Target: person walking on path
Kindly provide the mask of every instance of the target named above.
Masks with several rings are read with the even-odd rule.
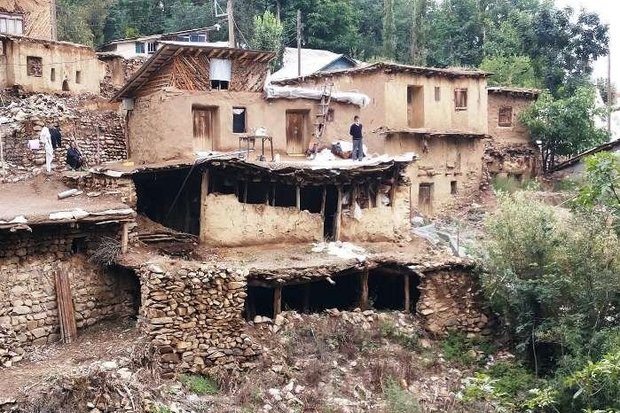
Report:
[[[41,131],[39,138],[44,147],[45,151],[46,169],[48,174],[52,173],[51,172],[51,166],[53,158],[53,148],[50,131],[48,127],[44,126]]]
[[[363,135],[362,131],[363,127],[359,120],[359,116],[356,115],[354,118],[354,122],[350,128],[350,134],[352,138],[353,147],[351,156],[354,161],[357,160],[362,161],[363,157],[364,157],[362,139]]]

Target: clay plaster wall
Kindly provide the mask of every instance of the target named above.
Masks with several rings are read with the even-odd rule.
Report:
[[[394,154],[413,151],[419,156],[416,162],[407,169],[407,175],[412,182],[411,193],[412,207],[425,215],[434,215],[440,212],[459,195],[470,193],[478,189],[483,175],[482,161],[484,153],[484,144],[480,139],[464,138],[459,136],[447,137],[432,137],[425,138],[419,135],[399,133],[390,135],[386,138],[386,150],[388,154]],[[430,210],[422,208],[419,204],[419,196],[420,184],[432,184],[432,205]],[[452,182],[456,182],[456,194],[452,193]]]
[[[300,99],[294,100],[279,99],[266,101],[261,93],[220,91],[200,92],[192,92],[168,89],[154,94],[136,99],[134,108],[129,117],[128,126],[130,153],[131,158],[137,161],[152,161],[188,157],[192,157],[195,150],[201,151],[208,150],[226,151],[239,150],[239,136],[250,134],[259,127],[265,127],[269,135],[273,137],[274,151],[281,154],[287,154],[286,129],[286,111],[307,111],[304,149],[308,147],[313,133],[313,124],[317,108],[317,101]],[[198,107],[216,108],[214,136],[211,148],[202,148],[194,144],[192,108],[194,105]],[[335,121],[328,123],[323,140],[329,142],[338,139],[349,139],[348,131],[352,118],[360,109],[356,106],[338,103],[333,103]],[[233,107],[246,107],[246,133],[232,133],[232,111]]]
[[[73,297],[77,327],[81,328],[95,324],[105,319],[128,316],[135,313],[134,295],[137,287],[128,277],[101,268],[90,262],[85,254],[71,252],[73,239],[84,237],[85,248],[94,248],[93,244],[101,235],[118,237],[118,226],[94,226],[87,228],[49,227],[35,227],[32,233],[24,232],[16,233],[0,232],[0,326],[4,326],[14,333],[22,345],[49,343],[60,339],[60,331],[57,308],[54,271],[63,272],[68,275]]]
[[[307,211],[301,211],[294,207],[277,207],[260,204],[245,204],[238,201],[235,195],[210,194],[205,198],[201,220],[201,241],[211,245],[224,246],[258,245],[266,243],[277,243],[282,242],[299,243],[319,241],[323,236],[323,221],[320,214],[313,214]]]
[[[411,188],[409,185],[397,186],[394,196],[393,206],[388,206],[380,205],[376,207],[366,208],[362,209],[362,215],[360,219],[355,219],[350,213],[343,213],[341,224],[340,241],[372,242],[391,241],[401,238],[408,237],[410,226],[410,201],[409,197]]]
[[[488,134],[492,136],[496,142],[502,144],[509,143],[530,144],[530,136],[528,130],[519,120],[519,114],[526,108],[535,101],[535,99],[496,93],[488,93]],[[512,126],[508,127],[499,126],[499,110],[503,107],[512,107]]]
[[[63,90],[63,81],[67,80],[70,92],[83,93],[81,92],[100,93],[100,82],[105,78],[105,64],[98,60],[94,50],[88,47],[56,42],[50,42],[34,41],[26,39],[16,40],[4,41],[4,50],[7,61],[7,70],[6,77],[0,78],[0,87],[10,87],[14,85],[21,85],[26,91],[43,92],[59,92]],[[27,62],[29,56],[42,58],[42,67],[41,76],[28,75],[28,67]],[[81,72],[80,83],[77,83],[77,71]],[[52,69],[56,71],[52,81]]]
[[[396,129],[408,128],[407,107],[407,86],[423,85],[424,107],[424,128],[440,130],[457,130],[469,132],[487,133],[487,106],[486,79],[453,79],[405,74],[387,74],[379,72],[350,75],[340,75],[325,79],[309,79],[301,84],[310,87],[322,87],[326,80],[335,82],[335,90],[359,92],[366,94],[371,98],[371,104],[360,111],[361,120],[365,130],[365,141],[370,153],[385,153],[383,137],[373,132],[381,127]],[[466,111],[454,111],[454,88],[468,88],[468,106]],[[440,87],[440,101],[435,101],[435,86]],[[349,126],[352,120],[347,120]]]
[[[418,287],[421,293],[416,310],[422,321],[424,327],[432,333],[441,334],[454,330],[475,334],[489,334],[489,321],[480,296],[479,284],[474,274],[469,271],[453,269],[425,272]]]
[[[26,36],[41,39],[54,40],[55,30],[52,19],[52,12],[56,2],[49,0],[0,0],[0,12],[14,13],[23,15],[24,31],[23,35]]]

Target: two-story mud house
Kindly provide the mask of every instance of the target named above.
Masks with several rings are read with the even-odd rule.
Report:
[[[0,0],[0,34],[17,35],[46,40],[56,40],[56,0]]]

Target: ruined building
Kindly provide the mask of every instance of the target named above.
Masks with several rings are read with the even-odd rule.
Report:
[[[46,40],[56,40],[56,0],[0,0],[0,34],[17,35]]]

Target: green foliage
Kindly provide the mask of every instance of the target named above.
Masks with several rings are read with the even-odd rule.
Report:
[[[383,0],[384,7],[383,18],[383,56],[388,59],[394,59],[396,52],[396,32],[394,12],[394,0]]]
[[[540,88],[541,84],[534,71],[531,60],[528,56],[494,56],[492,57],[485,57],[480,65],[480,69],[486,71],[493,73],[489,80],[489,85],[515,86],[529,88]]]
[[[616,410],[620,409],[620,374],[620,351],[603,356],[601,360],[594,362],[589,361],[582,369],[569,376],[566,380],[566,384],[577,389],[573,396],[574,399],[584,399],[586,406],[586,411],[593,409],[603,409],[607,410],[612,409]]]
[[[541,141],[543,157],[543,169],[548,172],[552,169],[558,156],[564,156],[575,155],[594,146],[604,143],[608,138],[607,132],[603,129],[596,127],[594,118],[602,113],[595,108],[595,97],[594,90],[589,87],[580,87],[569,97],[557,99],[548,93],[542,93],[538,100],[520,114],[520,120],[528,129],[533,139]]]
[[[219,389],[216,381],[209,377],[204,376],[190,375],[181,375],[180,380],[183,385],[191,392],[198,395],[213,395],[218,393]]]
[[[276,58],[273,63],[272,69],[276,70],[281,64],[284,47],[283,42],[283,34],[284,28],[281,22],[277,20],[276,16],[271,11],[265,11],[262,16],[255,16],[254,21],[254,33],[251,42],[252,49],[261,50],[272,51],[276,52]]]
[[[404,348],[413,351],[418,349],[419,336],[415,333],[407,334],[401,331],[394,323],[389,320],[385,319],[386,320],[381,319],[379,323],[379,334],[383,337],[402,346]]]
[[[585,158],[586,171],[585,180],[585,184],[581,189],[577,201],[579,205],[589,208],[602,207],[609,209],[615,215],[617,219],[620,219],[620,159],[617,154],[605,152],[601,152]]]
[[[404,389],[393,379],[390,379],[385,383],[383,391],[387,404],[387,413],[414,413],[423,412],[416,398],[411,393]]]
[[[472,342],[465,337],[462,333],[450,332],[448,336],[441,342],[442,354],[446,360],[452,362],[465,365],[471,365],[476,362],[476,357],[472,354],[473,350]]]

